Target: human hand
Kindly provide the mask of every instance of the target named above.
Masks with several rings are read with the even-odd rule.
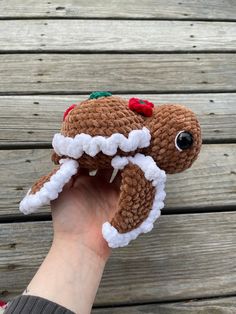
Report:
[[[120,174],[116,177],[113,183],[109,183],[112,171],[98,171],[96,176],[89,176],[85,169],[79,169],[78,174],[72,178],[64,188],[57,199],[51,202],[54,233],[53,243],[45,259],[23,294],[29,294],[45,298],[61,305],[77,313],[89,314],[91,310],[99,285],[105,265],[111,251],[102,235],[102,225],[105,221],[109,221],[114,214],[118,206],[118,202],[120,186]]]
[[[112,171],[104,170],[98,170],[95,176],[89,176],[88,171],[80,168],[78,174],[72,178],[68,184],[64,188],[57,199],[51,202],[52,213],[54,233],[54,240],[63,239],[63,241],[78,241],[87,247],[105,260],[110,256],[110,249],[107,244],[102,235],[102,225],[105,221],[109,221],[114,214],[118,206],[118,202],[121,178],[119,173],[113,182],[109,183]]]

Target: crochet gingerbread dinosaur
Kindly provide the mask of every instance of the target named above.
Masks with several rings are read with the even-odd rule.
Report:
[[[32,213],[42,206],[57,198],[63,187],[78,171],[79,166],[90,171],[97,169],[113,169],[121,171],[121,183],[118,210],[110,222],[105,222],[102,227],[103,236],[111,247],[118,247],[126,245],[140,234],[148,232],[153,228],[153,224],[160,215],[160,211],[164,206],[166,173],[170,174],[180,172],[190,167],[198,155],[201,147],[201,128],[194,113],[182,105],[170,104],[155,106],[149,101],[136,98],[128,100],[115,96],[107,92],[93,92],[88,99],[70,107],[64,114],[64,119],[60,133],[55,134],[52,143],[54,151],[51,159],[59,166],[47,175],[40,178],[31,188],[20,204],[20,210],[25,214]]]

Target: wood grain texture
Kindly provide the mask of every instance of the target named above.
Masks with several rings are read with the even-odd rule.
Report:
[[[0,94],[13,93],[54,93],[61,92],[72,93],[85,92],[95,90],[104,90],[128,92],[141,90],[144,93],[150,91],[160,92],[189,91],[234,91],[236,84],[236,54],[230,53],[226,54],[39,54],[4,54],[0,55]]]
[[[234,1],[230,0],[213,0],[209,1],[201,0],[185,0],[181,1],[177,0],[168,0],[168,4],[165,0],[148,0],[144,1],[136,0],[120,0],[119,2],[115,1],[103,0],[99,1],[93,0],[79,0],[81,1],[71,0],[67,2],[61,0],[45,1],[25,0],[2,0],[0,3],[0,18],[13,17],[63,17],[68,18],[72,17],[87,18],[137,18],[168,19],[221,19],[226,20],[231,19],[235,20],[236,12],[236,6]]]
[[[159,304],[150,304],[144,305],[123,307],[95,308],[92,310],[92,314],[145,314],[214,314],[234,314],[236,309],[236,297],[230,297],[226,298],[222,298],[209,300],[200,300],[202,301],[192,300],[184,302],[169,303]]]
[[[236,23],[210,22],[172,21],[139,21],[131,20],[127,21],[121,20],[67,20],[0,20],[0,27],[1,31],[0,42],[0,51],[6,52],[7,51],[75,51],[79,52],[88,51],[124,51],[147,52],[172,51],[231,51],[236,49]]]
[[[165,209],[172,209],[178,211],[185,209],[191,211],[196,209],[201,210],[208,206],[208,211],[212,207],[219,206],[236,205],[236,175],[235,171],[236,161],[235,157],[236,153],[236,144],[211,144],[209,145],[203,145],[199,158],[190,169],[182,173],[168,176],[166,189],[167,195],[165,202]],[[32,184],[41,176],[46,174],[52,169],[53,165],[50,159],[50,151],[46,149],[42,149],[36,150],[32,149],[30,150],[2,150],[0,156],[0,187],[0,215],[19,215],[18,204]]]
[[[50,96],[0,96],[0,106],[1,110],[0,121],[0,147],[9,143],[15,144],[24,143],[51,143],[53,135],[60,130],[63,112],[73,103],[77,103],[87,98],[88,95],[59,96],[55,95]],[[158,105],[165,103],[182,103],[194,111],[198,116],[203,132],[203,137],[204,141],[236,141],[236,93],[223,93],[221,94],[162,94],[158,95],[138,94],[136,96],[143,99],[147,99]],[[121,95],[121,97],[128,99],[135,95]]]
[[[236,239],[236,212],[226,212],[224,213],[162,216],[152,232],[141,236],[126,248],[113,250],[112,256],[107,265],[97,296],[95,304],[104,305],[150,302],[206,297],[210,297],[235,293],[236,277],[235,265],[236,261],[235,247]],[[23,290],[44,257],[50,245],[52,235],[51,222],[40,222],[5,224],[1,224],[0,243],[0,297],[8,299]]]

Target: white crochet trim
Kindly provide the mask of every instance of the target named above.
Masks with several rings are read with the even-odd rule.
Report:
[[[160,211],[164,206],[163,202],[165,198],[166,194],[164,190],[165,185],[166,177],[165,171],[161,170],[156,164],[152,157],[137,153],[134,157],[123,157],[117,156],[112,159],[112,166],[116,169],[122,169],[130,162],[139,166],[144,173],[146,179],[151,181],[156,190],[152,208],[148,216],[145,221],[143,221],[141,225],[135,229],[126,233],[119,233],[117,229],[112,226],[109,222],[105,222],[102,227],[102,232],[103,236],[108,243],[109,247],[113,248],[122,247],[128,245],[130,241],[136,239],[140,233],[146,233],[152,230],[153,224],[160,215]]]
[[[36,211],[40,207],[44,205],[48,205],[51,200],[55,200],[58,196],[58,195],[62,190],[65,184],[70,180],[73,175],[77,173],[77,169],[79,165],[78,162],[72,159],[61,159],[60,162],[61,166],[57,172],[51,176],[50,180],[44,184],[40,190],[34,194],[30,194],[31,188],[26,195],[20,203],[20,211],[25,214],[29,214]]]
[[[140,148],[149,147],[151,138],[150,131],[144,126],[141,130],[132,130],[129,134],[127,139],[123,134],[117,133],[112,134],[110,137],[98,136],[93,137],[85,133],[77,134],[74,138],[70,137],[66,137],[59,133],[55,134],[53,138],[52,145],[56,153],[60,156],[68,156],[77,159],[81,157],[85,153],[93,157],[97,154],[102,151],[106,155],[112,156],[116,154],[118,148],[125,152],[130,152]]]

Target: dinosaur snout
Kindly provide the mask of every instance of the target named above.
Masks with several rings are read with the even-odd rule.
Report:
[[[180,172],[190,167],[199,154],[202,142],[200,125],[196,116],[191,110],[181,105],[175,105],[167,104],[156,107],[151,118],[147,120],[146,124],[150,131],[152,137],[150,146],[148,152],[153,158],[161,169],[165,170],[168,173],[175,173]]]

